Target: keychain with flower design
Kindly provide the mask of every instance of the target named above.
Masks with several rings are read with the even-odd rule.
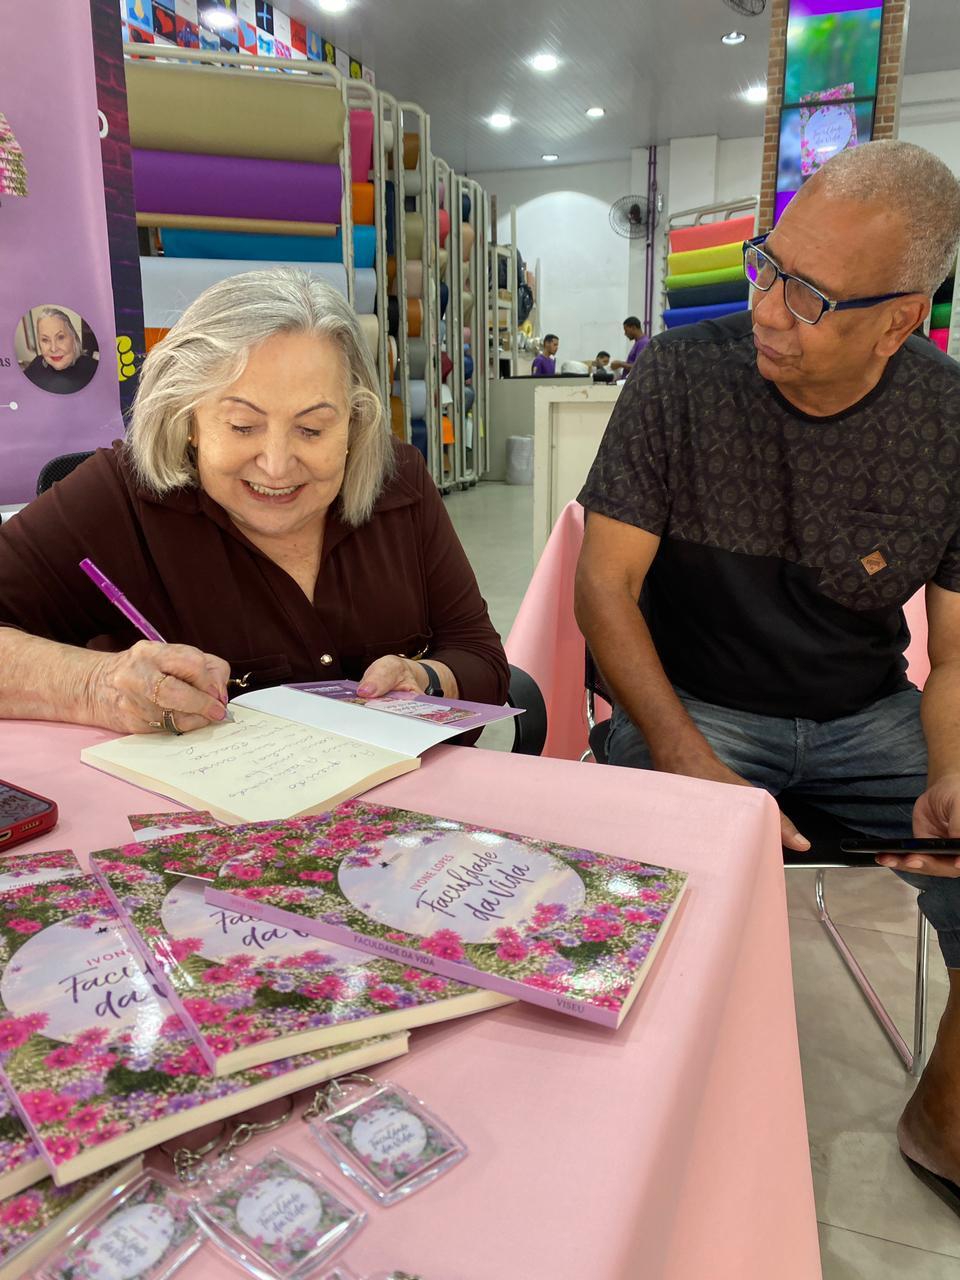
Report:
[[[389,1081],[380,1082],[360,1073],[335,1079],[319,1091],[304,1117],[319,1144],[335,1160],[342,1172],[380,1204],[387,1207],[412,1194],[448,1171],[468,1153],[462,1141],[407,1090]]]

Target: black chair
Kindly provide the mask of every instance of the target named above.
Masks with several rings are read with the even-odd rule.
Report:
[[[523,709],[524,714],[514,718],[514,738],[511,753],[538,755],[542,754],[547,732],[547,713],[543,697],[535,680],[527,673],[518,667],[510,665],[510,680],[507,701],[511,707]]]
[[[36,494],[40,495],[50,488],[53,484],[69,475],[74,469],[92,455],[92,451],[84,451],[57,456],[47,462],[41,470],[37,481]]]
[[[803,798],[787,790],[776,798],[781,809],[811,842],[811,849],[803,853],[783,849],[784,869],[812,869],[816,871],[815,896],[819,920],[882,1029],[909,1073],[917,1077],[923,1069],[926,1053],[927,987],[930,924],[918,909],[917,917],[914,1017],[912,1046],[904,1039],[827,909],[825,879],[827,870],[872,867],[882,871],[871,854],[849,854],[840,849],[841,841],[863,836]],[[606,744],[611,720],[596,721],[596,699],[612,700],[589,649],[585,647],[585,684],[589,747],[580,760],[607,764]]]

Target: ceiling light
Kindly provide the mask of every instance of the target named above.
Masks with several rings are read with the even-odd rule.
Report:
[[[228,29],[234,27],[237,21],[236,15],[230,12],[223,10],[208,8],[201,13],[201,17],[208,26],[221,29]]]
[[[490,127],[499,130],[504,130],[510,128],[514,122],[512,117],[508,113],[500,112],[495,112],[486,119]]]
[[[591,106],[586,111],[586,115],[591,118],[599,118],[605,116],[605,109],[600,106]]]
[[[547,52],[542,52],[537,54],[530,59],[530,66],[534,69],[540,72],[551,72],[557,69],[559,62],[558,58],[554,54]]]
[[[544,153],[541,157],[542,160],[546,162],[556,162],[559,158],[558,154],[554,153]]]
[[[741,98],[745,101],[752,104],[759,104],[767,101],[768,93],[766,85],[755,85],[749,87],[741,92]]]
[[[315,0],[317,7],[322,11],[329,14],[336,14],[345,11],[348,6],[348,0]]]
[[[722,35],[721,40],[724,45],[732,46],[742,44],[746,39],[746,34],[735,30]]]

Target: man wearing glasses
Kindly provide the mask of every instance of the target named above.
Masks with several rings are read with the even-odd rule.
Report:
[[[929,313],[932,294],[954,266],[960,234],[960,184],[939,160],[913,144],[882,141],[839,153],[805,184],[771,233],[744,244],[744,270],[753,288],[752,311],[660,334],[640,358],[619,399],[580,498],[589,513],[576,584],[577,618],[616,704],[607,746],[609,762],[791,793],[871,837],[960,836],[960,366],[913,333]],[[949,998],[934,1052],[899,1125],[900,1146],[915,1170],[960,1211],[960,858],[881,855],[920,891],[920,906],[937,930],[951,980]],[[903,604],[925,584],[932,670],[922,697],[905,677]],[[810,847],[807,839],[782,815],[783,844],[796,851]]]

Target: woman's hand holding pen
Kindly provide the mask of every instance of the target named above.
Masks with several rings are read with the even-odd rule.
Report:
[[[127,733],[159,732],[168,729],[182,734],[226,719],[227,684],[231,669],[224,660],[188,645],[139,641],[126,651],[102,655],[101,660],[90,673],[87,695],[89,706],[96,711],[89,721]],[[164,712],[173,718],[164,723]]]

